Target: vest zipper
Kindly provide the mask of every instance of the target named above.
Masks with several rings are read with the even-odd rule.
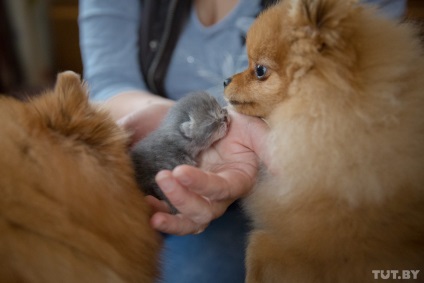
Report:
[[[157,52],[155,54],[151,64],[149,67],[147,77],[147,82],[151,89],[158,95],[158,91],[155,84],[155,74],[156,72],[166,46],[170,37],[171,29],[175,14],[175,11],[179,0],[175,0],[171,2],[171,3],[168,9],[165,25],[164,31],[159,43]]]

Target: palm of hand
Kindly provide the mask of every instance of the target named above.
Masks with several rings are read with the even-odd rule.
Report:
[[[155,199],[148,197],[150,203],[157,212],[151,219],[153,227],[163,232],[181,235],[200,232],[204,230],[212,220],[222,215],[230,204],[235,200],[247,194],[254,184],[259,164],[259,159],[257,154],[260,150],[268,130],[264,122],[256,118],[246,116],[231,112],[231,125],[226,136],[202,153],[200,160],[200,168],[184,165],[178,167],[171,171],[161,171],[157,176],[156,181],[167,197],[180,212],[176,215],[170,215],[166,206]]]
[[[200,168],[184,165],[179,166],[172,171],[160,171],[156,177],[156,181],[162,190],[180,213],[176,215],[169,214],[169,209],[167,205],[151,196],[145,197],[155,211],[151,221],[152,226],[158,230],[167,233],[182,235],[201,232],[207,227],[212,220],[222,215],[233,201],[247,194],[254,184],[259,164],[259,157],[264,158],[262,145],[267,135],[268,129],[264,122],[256,118],[242,115],[231,111],[231,124],[227,135],[207,150],[203,152],[200,158]],[[132,143],[136,142],[157,127],[169,108],[169,105],[153,105],[149,108],[130,114],[119,122],[132,133]]]
[[[259,164],[259,160],[254,150],[256,143],[256,136],[251,135],[257,133],[255,128],[252,133],[251,127],[256,127],[261,126],[257,119],[251,117],[243,116],[237,113],[232,113],[232,122],[226,137],[216,143],[202,154],[200,161],[200,168],[208,172],[214,173],[226,180],[228,186],[226,190],[222,191],[223,195],[218,198],[234,200],[246,194],[252,186],[255,180]]]

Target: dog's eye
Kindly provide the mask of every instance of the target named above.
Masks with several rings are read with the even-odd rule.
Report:
[[[267,69],[265,66],[261,65],[256,65],[255,69],[255,73],[258,79],[262,79],[266,75]]]

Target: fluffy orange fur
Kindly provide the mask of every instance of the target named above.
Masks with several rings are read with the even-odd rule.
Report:
[[[71,72],[59,73],[55,89],[26,102],[4,97],[0,98],[0,147],[2,152],[0,160],[0,277],[3,282],[153,282],[157,274],[157,254],[160,247],[159,235],[149,226],[150,210],[136,184],[133,169],[127,152],[128,140],[126,133],[115,124],[108,114],[89,104],[85,87],[81,83],[79,76]]]
[[[287,0],[280,3],[261,14],[248,33],[247,44],[250,68],[234,77],[225,90],[226,97],[237,111],[249,115],[265,117],[269,123],[271,130],[268,146],[271,158],[272,173],[266,173],[246,201],[246,206],[253,220],[255,228],[250,237],[247,252],[247,282],[377,282],[371,270],[420,270],[417,282],[424,282],[424,60],[422,48],[413,26],[385,19],[372,8],[359,5],[353,1],[321,0]],[[266,71],[258,79],[255,69],[257,65],[266,66]]]

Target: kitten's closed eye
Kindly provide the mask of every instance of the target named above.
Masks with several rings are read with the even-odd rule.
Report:
[[[229,117],[228,110],[226,108],[222,108],[220,112],[221,112],[221,121],[225,122],[229,122]]]

